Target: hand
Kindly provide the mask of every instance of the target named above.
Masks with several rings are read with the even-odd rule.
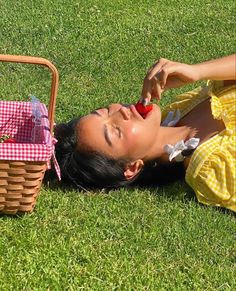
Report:
[[[142,98],[148,99],[148,101],[155,98],[160,100],[162,92],[168,89],[180,87],[189,83],[194,82],[198,80],[198,73],[194,65],[190,65],[182,63],[172,61],[162,58],[156,62],[148,72],[144,80],[143,85],[142,94]]]

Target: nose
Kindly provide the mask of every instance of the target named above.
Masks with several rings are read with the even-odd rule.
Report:
[[[129,120],[131,117],[131,113],[129,108],[123,106],[120,108],[120,112],[125,120]]]
[[[114,103],[109,106],[109,112],[111,117],[113,114],[117,115],[117,113],[121,114],[124,119],[124,120],[128,120],[131,119],[131,112],[129,107],[125,106],[124,106],[121,104],[118,103]]]

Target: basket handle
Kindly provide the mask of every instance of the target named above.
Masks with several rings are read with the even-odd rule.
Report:
[[[0,54],[0,61],[3,62],[8,62],[21,63],[30,64],[41,65],[46,67],[50,70],[52,75],[51,86],[51,91],[50,98],[48,115],[50,127],[50,132],[53,133],[54,123],[55,110],[56,100],[58,89],[59,76],[58,72],[56,68],[51,62],[44,58],[38,57],[25,56],[7,55]]]

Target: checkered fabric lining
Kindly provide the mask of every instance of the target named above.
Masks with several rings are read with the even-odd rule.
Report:
[[[31,139],[32,131],[34,126],[34,122],[32,117],[32,113],[31,102],[2,101],[0,101],[0,136],[7,134],[16,139],[17,143],[0,143],[0,160],[35,161],[49,161],[51,157],[54,150],[54,142],[49,129],[48,113],[45,105],[41,103],[42,123],[42,129],[43,133],[41,142],[37,144],[32,144]]]

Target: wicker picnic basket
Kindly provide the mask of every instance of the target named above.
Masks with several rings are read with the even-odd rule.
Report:
[[[15,139],[16,143],[0,143],[0,213],[11,214],[30,212],[33,210],[36,203],[36,199],[40,190],[44,175],[52,157],[54,148],[52,135],[54,123],[55,106],[58,87],[58,74],[57,70],[53,64],[47,60],[43,58],[24,56],[4,55],[0,55],[0,62],[9,62],[30,64],[46,66],[51,72],[52,77],[51,84],[51,92],[48,113],[46,106],[40,102],[44,116],[42,141],[35,144],[30,139],[34,125],[34,121],[32,115],[32,104],[29,102],[5,101],[0,100],[0,137],[3,136],[4,128],[8,127],[11,128],[10,136]],[[19,158],[19,156],[24,158]]]

